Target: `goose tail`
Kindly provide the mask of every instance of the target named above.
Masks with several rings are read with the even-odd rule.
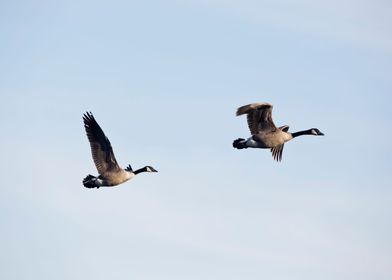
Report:
[[[100,186],[97,181],[97,177],[96,177],[92,175],[88,175],[83,179],[83,183],[84,187],[89,188],[99,188]]]
[[[237,149],[243,149],[247,148],[245,139],[241,138],[239,138],[233,141],[233,147]]]

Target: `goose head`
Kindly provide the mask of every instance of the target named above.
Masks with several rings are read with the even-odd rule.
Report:
[[[137,170],[136,170],[132,172],[136,175],[143,172],[159,172],[151,166],[146,166]]]
[[[146,170],[146,172],[159,172],[151,166],[146,166],[144,167]]]
[[[323,134],[319,129],[315,128],[311,128],[313,129],[310,129],[310,133],[311,135],[320,136],[324,136],[324,132]]]

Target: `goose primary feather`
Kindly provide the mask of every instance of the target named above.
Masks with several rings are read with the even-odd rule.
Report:
[[[236,116],[247,115],[247,121],[251,136],[247,139],[239,138],[233,141],[233,147],[238,149],[253,148],[266,148],[271,150],[274,160],[278,161],[282,161],[282,155],[285,142],[289,141],[296,137],[304,135],[311,135],[320,136],[324,135],[321,131],[316,128],[300,131],[292,133],[288,132],[289,126],[285,125],[278,128],[275,125],[272,118],[272,110],[273,106],[271,104],[263,102],[259,102],[242,106],[237,109]]]
[[[107,187],[119,185],[131,179],[136,175],[143,172],[158,172],[152,166],[146,166],[134,171],[130,164],[123,170],[119,165],[116,159],[110,142],[97,122],[91,112],[86,112],[83,116],[84,126],[90,145],[93,160],[99,175],[97,177],[90,175],[86,176],[83,181],[83,185],[87,188],[97,188],[105,186]]]

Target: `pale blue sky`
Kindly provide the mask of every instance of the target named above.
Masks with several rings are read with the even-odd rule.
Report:
[[[390,144],[392,72],[392,5],[390,1],[305,1],[251,1],[179,1],[16,1],[0,2],[0,95],[2,102],[0,117],[2,135],[0,139],[2,180],[0,191],[0,279],[171,279],[368,280],[392,280],[392,189],[390,179],[392,150]],[[292,131],[316,127],[325,133],[326,137],[303,137],[286,144],[282,163],[275,163],[267,150],[233,150],[231,140],[249,135],[244,117],[234,117],[236,107],[252,102],[274,103],[273,117],[277,125],[289,125]],[[143,174],[118,188],[84,189],[80,180],[89,173],[96,174],[82,123],[82,113],[92,111],[111,141],[119,163],[137,168],[149,164],[160,171],[156,174]]]

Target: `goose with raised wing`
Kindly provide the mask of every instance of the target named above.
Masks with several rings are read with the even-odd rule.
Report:
[[[143,172],[158,172],[152,166],[148,166],[135,170],[129,164],[124,170],[119,166],[114,155],[112,147],[110,142],[97,122],[91,112],[86,112],[83,117],[84,125],[85,130],[90,144],[92,156],[97,170],[100,176],[87,175],[83,180],[83,185],[87,188],[112,187],[123,183],[131,179],[136,175]]]
[[[320,136],[324,135],[320,130],[316,128],[290,133],[287,125],[279,127],[276,127],[272,119],[272,105],[268,103],[257,103],[249,104],[238,108],[236,114],[238,116],[247,114],[247,122],[252,136],[247,139],[239,138],[233,141],[233,147],[238,149],[253,148],[265,148],[271,150],[273,158],[277,161],[281,161],[282,157],[283,149],[285,142],[289,141],[299,136],[308,135]]]

